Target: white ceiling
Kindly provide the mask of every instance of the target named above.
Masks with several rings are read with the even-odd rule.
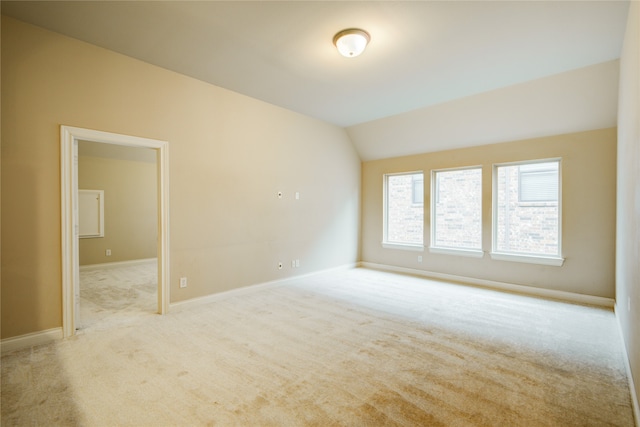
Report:
[[[81,1],[62,2],[2,1],[2,13],[16,18],[294,111],[345,127],[383,118],[619,58],[627,16],[628,1],[396,1],[388,2],[352,1],[203,1],[127,1],[123,2]],[[332,43],[333,34],[347,27],[361,27],[371,34],[371,44],[362,56],[350,59],[339,56]]]

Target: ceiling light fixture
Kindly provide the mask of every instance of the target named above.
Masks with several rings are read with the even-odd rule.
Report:
[[[334,36],[333,41],[334,44],[342,56],[349,57],[354,57],[358,56],[363,52],[370,40],[370,35],[364,30],[352,28],[353,29],[346,29],[339,32]]]

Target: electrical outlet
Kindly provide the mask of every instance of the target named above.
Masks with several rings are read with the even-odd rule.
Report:
[[[283,268],[283,263],[281,262],[278,263],[278,268],[279,270]]]
[[[181,277],[180,280],[180,288],[186,288],[187,286],[187,278],[185,277]]]
[[[295,261],[295,267],[298,268],[300,267],[300,261],[301,260],[297,259]]]
[[[111,249],[106,249],[105,254],[107,256],[111,256]]]
[[[283,195],[283,194],[282,192],[278,192],[277,195],[278,199],[282,199]]]

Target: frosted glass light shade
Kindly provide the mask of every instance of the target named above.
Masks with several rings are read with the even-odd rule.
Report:
[[[356,57],[362,53],[370,40],[370,37],[368,33],[359,29],[348,29],[340,32],[335,35],[333,41],[339,52],[346,57]]]

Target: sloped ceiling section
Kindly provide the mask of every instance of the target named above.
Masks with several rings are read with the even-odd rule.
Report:
[[[615,60],[499,89],[347,128],[348,133],[363,161],[393,157],[530,138],[561,134],[616,126],[618,97],[619,61]]]

